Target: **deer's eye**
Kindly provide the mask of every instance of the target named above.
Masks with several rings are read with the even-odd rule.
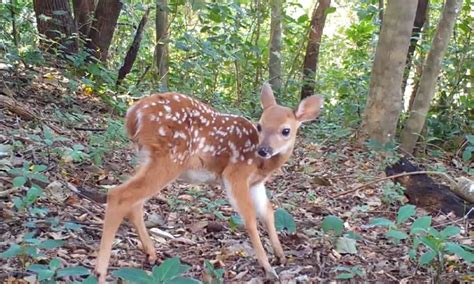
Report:
[[[281,133],[282,133],[283,136],[288,136],[290,133],[290,129],[288,128],[284,128]]]
[[[257,124],[257,131],[260,132],[262,131],[262,128],[260,124]]]

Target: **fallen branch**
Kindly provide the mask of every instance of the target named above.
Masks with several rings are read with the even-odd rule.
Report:
[[[107,199],[106,194],[99,193],[95,192],[94,193],[84,190],[79,189],[75,186],[72,184],[68,182],[64,183],[68,189],[69,189],[80,196],[97,203],[100,204],[105,204]]]
[[[100,132],[108,130],[105,128],[95,128],[79,127],[75,127],[72,129],[80,131],[85,131]]]
[[[439,175],[444,177],[448,180],[451,185],[456,187],[458,186],[456,182],[450,177],[445,173],[433,171],[417,171],[413,172],[406,172],[394,175],[376,179],[369,182],[356,187],[350,190],[345,191],[337,194],[332,197],[334,198],[338,198],[342,196],[346,195],[350,193],[356,192],[361,189],[368,186],[381,181],[392,179],[404,176],[414,175],[427,174],[434,174]]]
[[[45,124],[58,134],[62,135],[65,133],[62,131],[54,125],[37,116],[36,114],[28,110],[30,108],[29,107],[15,100],[15,99],[5,95],[0,95],[0,106],[2,106],[6,108],[17,115],[26,120],[35,120],[41,122]]]
[[[19,190],[17,188],[13,188],[8,190],[2,191],[0,193],[0,198],[8,196],[17,191]]]

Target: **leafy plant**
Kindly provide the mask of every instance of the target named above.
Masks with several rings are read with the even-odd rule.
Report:
[[[412,248],[409,253],[410,258],[417,259],[420,264],[424,266],[431,266],[436,270],[435,279],[440,279],[442,273],[445,269],[445,257],[448,255],[455,255],[469,263],[474,263],[474,248],[465,245],[461,245],[448,239],[459,234],[461,230],[455,226],[448,226],[441,231],[439,231],[431,226],[432,216],[422,216],[415,219],[408,229],[405,223],[416,214],[416,210],[414,205],[406,205],[399,208],[395,222],[385,218],[375,218],[369,223],[374,226],[388,227],[388,231],[384,235],[395,243],[405,240],[412,243]]]
[[[21,243],[17,244],[11,244],[9,248],[5,251],[0,254],[0,258],[7,258],[18,257],[22,263],[26,263],[29,258],[34,259],[45,256],[41,253],[41,249],[51,249],[56,248],[62,245],[64,241],[60,240],[55,240],[49,239],[45,240],[41,240],[35,237],[33,232],[29,232],[24,235]]]
[[[64,268],[60,268],[61,264],[60,260],[58,258],[54,258],[50,260],[49,265],[39,264],[32,264],[27,267],[27,270],[37,273],[38,280],[43,282],[46,280],[48,281],[45,283],[55,283],[55,280],[64,277],[78,276],[82,276],[89,275],[90,273],[89,269],[81,266],[68,267]]]
[[[338,273],[340,274],[336,275],[336,279],[352,279],[358,276],[359,277],[363,277],[365,276],[365,272],[364,269],[359,266],[348,267],[346,266],[338,266],[333,270],[336,272],[342,271],[342,273]]]
[[[293,217],[289,212],[282,208],[279,208],[275,210],[275,226],[277,231],[281,231],[286,230],[291,233],[297,232],[296,231],[296,224],[293,218]]]
[[[219,219],[224,220],[225,218],[221,211],[220,212],[219,207],[224,205],[228,204],[227,200],[223,199],[218,199],[210,201],[208,198],[202,197],[199,199],[206,204],[206,207],[203,208],[203,211],[207,213],[211,213],[217,217]]]
[[[17,176],[13,179],[12,183],[14,187],[20,187],[24,186],[28,181],[31,185],[27,191],[25,197],[13,197],[12,200],[16,208],[19,210],[29,209],[33,214],[42,212],[36,208],[30,208],[43,193],[41,187],[34,182],[37,181],[44,182],[44,183],[48,182],[48,178],[42,173],[48,168],[44,165],[32,165],[29,163],[25,162],[22,168],[16,168],[10,169],[9,173]]]
[[[198,283],[200,282],[194,279],[181,276],[184,273],[190,269],[190,266],[182,264],[177,256],[176,258],[167,259],[159,266],[153,266],[151,274],[141,269],[135,268],[121,268],[112,272],[113,275],[127,281],[129,281],[132,283],[140,283],[147,284],[145,283],[156,284],[174,283],[177,284]]]
[[[208,275],[212,280],[208,283],[211,284],[218,284],[223,283],[224,269],[216,269],[212,263],[207,260],[205,260],[204,264],[206,271]]]
[[[383,203],[394,205],[401,204],[405,198],[405,197],[404,193],[405,189],[401,184],[395,183],[392,181],[388,181],[383,185],[382,190],[383,190],[381,199]]]
[[[66,148],[63,158],[66,161],[81,162],[90,157],[88,154],[84,152],[85,148],[82,144],[75,144],[70,148]]]
[[[323,219],[322,226],[323,232],[332,236],[335,246],[336,250],[340,253],[346,253],[353,254],[357,253],[357,246],[356,241],[362,239],[362,237],[356,233],[351,231],[343,235],[344,227],[344,223],[339,217],[332,215],[328,215]]]

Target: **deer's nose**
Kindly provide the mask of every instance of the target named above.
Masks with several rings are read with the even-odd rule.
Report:
[[[271,156],[273,152],[272,148],[267,146],[258,146],[257,151],[258,155],[262,157],[263,158],[267,158],[271,157]]]

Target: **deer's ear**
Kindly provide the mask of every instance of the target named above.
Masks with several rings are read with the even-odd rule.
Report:
[[[315,119],[319,116],[321,108],[322,108],[324,100],[321,96],[313,95],[302,100],[299,105],[295,112],[296,119],[300,122],[310,121]]]
[[[260,98],[261,104],[263,109],[273,106],[277,104],[272,90],[270,85],[267,83],[265,83],[262,88]]]

